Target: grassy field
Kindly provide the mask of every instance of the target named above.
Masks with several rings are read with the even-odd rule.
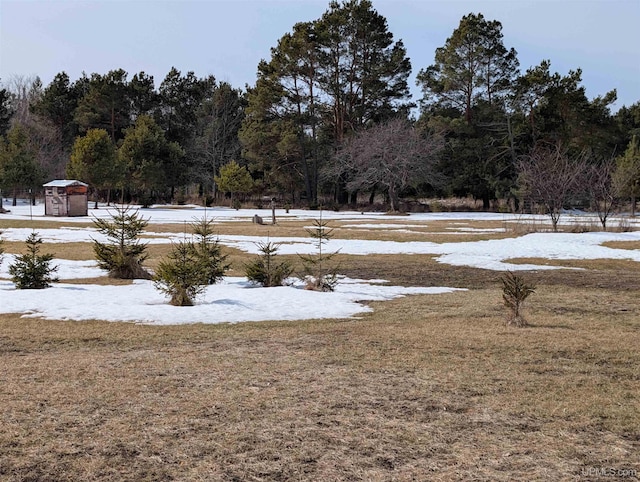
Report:
[[[498,272],[444,265],[425,255],[338,256],[342,274],[360,278],[384,278],[395,284],[463,287],[470,291],[439,295],[420,295],[371,304],[375,311],[356,319],[156,327],[121,323],[52,321],[0,314],[0,481],[102,480],[125,481],[187,480],[374,480],[481,480],[638,480],[640,472],[640,269],[637,262],[574,262],[584,270],[558,270],[524,274],[538,285],[524,312],[532,326],[522,329],[506,327]],[[90,247],[50,246],[60,257],[69,249],[79,257],[90,256]],[[302,224],[285,228],[288,235],[302,235]],[[229,250],[235,266],[247,256]],[[152,264],[166,248],[154,247]],[[235,224],[228,228],[242,235],[243,227]],[[246,226],[247,234],[264,227]],[[5,243],[8,252],[19,248]]]

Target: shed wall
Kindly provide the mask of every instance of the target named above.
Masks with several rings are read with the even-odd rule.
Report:
[[[88,199],[86,194],[72,194],[67,196],[67,216],[88,216]]]

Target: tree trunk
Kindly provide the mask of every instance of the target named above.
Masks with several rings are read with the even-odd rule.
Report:
[[[389,186],[388,192],[390,207],[390,211],[393,212],[397,212],[398,210],[398,205],[399,201],[398,196],[395,190],[394,186]]]
[[[490,197],[488,193],[484,193],[482,196],[483,206],[483,211],[489,211],[490,207],[490,201],[491,201]]]
[[[375,200],[376,193],[376,189],[377,185],[374,185],[372,189],[371,193],[369,197],[369,205],[373,205],[373,204]]]

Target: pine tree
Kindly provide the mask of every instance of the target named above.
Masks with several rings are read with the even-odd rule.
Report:
[[[219,176],[215,176],[214,180],[220,191],[231,193],[231,201],[232,205],[235,209],[239,209],[239,205],[234,202],[234,194],[239,193],[247,193],[253,188],[254,183],[249,172],[246,168],[239,165],[236,161],[232,160],[220,168],[219,172]]]
[[[198,263],[203,267],[205,275],[205,284],[213,285],[222,279],[225,273],[231,266],[225,263],[228,256],[222,254],[219,239],[213,235],[213,221],[203,218],[198,221],[191,224],[195,238],[193,245],[194,255]]]
[[[338,252],[327,253],[323,251],[323,247],[332,237],[333,229],[328,227],[328,222],[322,219],[322,212],[319,220],[314,220],[314,228],[306,230],[312,239],[317,249],[317,255],[299,255],[303,263],[303,269],[302,274],[298,276],[305,284],[307,289],[319,291],[333,291],[337,283],[337,267],[328,263]]]
[[[147,225],[148,221],[140,217],[137,210],[131,213],[129,207],[116,207],[115,212],[111,214],[111,220],[97,219],[93,220],[98,231],[109,238],[110,243],[102,243],[94,240],[94,251],[100,268],[107,270],[111,278],[128,279],[151,279],[151,274],[141,266],[147,257],[146,251],[147,247],[146,243],[140,243],[139,236]]]
[[[170,304],[177,306],[193,306],[196,297],[204,291],[207,285],[211,285],[220,281],[230,266],[224,262],[228,256],[221,254],[221,247],[218,239],[213,236],[213,221],[203,218],[191,224],[194,233],[195,241],[183,241],[175,245],[167,257],[159,263],[154,279],[155,288],[171,297]]]
[[[631,199],[632,213],[635,217],[637,196],[640,196],[640,141],[637,136],[633,136],[626,149],[623,155],[618,158],[616,168],[613,174],[612,180],[617,191],[623,196],[627,196]]]
[[[58,278],[53,275],[57,270],[57,266],[50,266],[53,259],[53,254],[40,254],[40,246],[43,242],[37,233],[33,232],[26,240],[27,253],[25,254],[16,256],[16,260],[9,268],[9,273],[17,289],[43,289],[49,287],[52,282],[58,281]]]
[[[501,278],[503,285],[503,300],[504,304],[509,310],[509,317],[506,323],[520,327],[528,325],[522,315],[522,306],[524,302],[531,294],[535,292],[535,286],[527,284],[523,278],[509,271]]]
[[[156,288],[171,297],[170,304],[176,306],[192,306],[196,297],[203,292],[206,288],[208,274],[207,267],[201,264],[196,253],[196,248],[193,243],[184,241],[174,245],[167,258],[159,263],[154,279],[154,284]]]
[[[277,254],[280,244],[267,241],[266,243],[257,243],[257,247],[261,253],[258,258],[245,265],[245,272],[248,280],[255,284],[258,284],[264,287],[269,287],[282,286],[285,280],[292,274],[293,268],[289,262],[276,260]]]

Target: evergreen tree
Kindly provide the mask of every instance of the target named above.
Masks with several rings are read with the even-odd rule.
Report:
[[[131,103],[131,114],[134,120],[143,115],[151,115],[159,108],[159,98],[158,94],[155,90],[153,77],[141,71],[133,76],[128,86]]]
[[[484,209],[489,209],[491,200],[499,196],[509,196],[515,183],[515,162],[517,158],[514,129],[510,109],[513,86],[517,73],[518,63],[516,51],[503,45],[502,24],[497,21],[486,20],[483,15],[470,13],[462,18],[459,25],[445,42],[444,46],[437,49],[434,64],[420,71],[417,77],[417,83],[423,91],[421,124],[433,130],[445,132],[447,141],[437,168],[450,180],[444,195],[472,196],[476,199],[482,199]]]
[[[317,205],[318,173],[324,163],[349,134],[398,114],[407,115],[411,106],[407,79],[412,69],[402,41],[394,42],[385,18],[377,13],[369,0],[349,0],[342,3],[332,1],[326,13],[316,21],[295,24],[292,32],[283,36],[271,53],[270,61],[262,61],[258,67],[258,79],[254,88],[248,91],[247,114],[240,133],[245,155],[268,187],[292,192],[292,197],[305,194],[310,205]],[[338,197],[344,197],[344,179],[338,179],[336,190]]]
[[[161,261],[158,266],[154,278],[154,284],[156,288],[170,297],[170,304],[176,306],[192,306],[196,297],[203,292],[206,288],[208,274],[207,267],[201,264],[194,245],[190,242],[183,241],[173,245],[172,249],[167,258]]]
[[[508,50],[503,44],[502,26],[500,22],[486,20],[483,15],[470,13],[462,18],[458,27],[446,41],[444,46],[437,49],[434,64],[420,71],[417,77],[417,82],[422,88],[425,95],[422,101],[424,105],[434,102],[443,106],[453,107],[463,112],[466,121],[471,124],[473,106],[481,99],[489,104],[500,103],[500,99],[511,89],[511,85],[516,76],[519,64],[516,51],[512,48]]]
[[[132,188],[136,190],[144,206],[148,206],[154,197],[158,195],[168,183],[173,189],[176,185],[175,170],[179,168],[179,163],[184,153],[177,143],[167,141],[164,132],[151,117],[142,114],[136,121],[135,125],[126,130],[125,137],[118,151],[118,156],[124,167],[127,174],[127,180]]]
[[[155,119],[165,134],[167,141],[178,144],[184,153],[166,167],[166,177],[173,197],[175,188],[194,181],[194,177],[197,173],[197,168],[200,162],[200,155],[196,141],[198,130],[198,114],[205,100],[217,83],[212,75],[199,80],[192,71],[182,76],[180,71],[173,67],[162,82],[158,93],[160,105],[155,114]]]
[[[59,72],[52,81],[43,91],[42,95],[38,101],[32,104],[32,109],[35,113],[44,117],[53,123],[58,130],[65,152],[70,149],[74,140],[78,133],[78,125],[74,117],[75,112],[81,97],[81,92],[72,84],[68,75],[64,72]]]
[[[214,176],[218,174],[220,167],[241,155],[241,148],[238,134],[243,120],[246,101],[244,94],[240,89],[233,89],[230,84],[223,82],[218,85],[212,86],[207,92],[206,96],[197,112],[196,136],[194,140],[194,149],[196,160],[194,168],[194,181],[200,183],[205,193],[212,192],[215,197],[215,189]]]
[[[220,281],[231,266],[226,263],[227,255],[222,254],[221,246],[218,238],[214,235],[213,226],[213,221],[205,218],[191,224],[195,239],[192,245],[194,259],[204,272],[204,280],[202,284],[212,285]]]
[[[95,206],[97,209],[98,197],[98,191],[102,189],[110,189],[119,184],[123,173],[117,163],[117,151],[108,134],[104,129],[90,129],[85,136],[76,138],[73,147],[69,163],[66,171],[68,178],[80,180],[89,184],[95,190]]]
[[[37,154],[36,149],[32,146],[29,138],[27,129],[22,124],[15,124],[9,131],[7,135],[6,141],[0,138],[0,187],[7,189],[13,192],[13,205],[17,205],[17,194],[20,189],[30,189],[34,190],[42,185],[44,176],[44,172],[37,162]]]
[[[40,248],[43,242],[36,232],[32,232],[26,240],[26,253],[15,257],[15,262],[9,266],[9,273],[17,289],[43,289],[51,286],[51,283],[59,280],[54,275],[58,268],[57,266],[50,266],[53,259],[53,254],[40,254]]]
[[[205,290],[207,285],[211,285],[220,281],[230,266],[225,263],[227,256],[222,254],[218,239],[214,237],[212,221],[204,218],[191,224],[194,233],[195,241],[183,241],[174,245],[167,258],[159,263],[154,279],[155,287],[167,295],[171,297],[170,304],[178,306],[189,306],[193,305],[195,298]]]
[[[535,292],[535,286],[526,282],[523,277],[508,271],[501,279],[503,286],[503,302],[509,311],[509,315],[506,324],[521,327],[528,325],[522,314],[522,309],[524,302],[529,296]]]
[[[616,162],[616,167],[612,176],[612,181],[617,191],[620,195],[630,199],[632,207],[632,216],[635,216],[637,198],[640,197],[640,142],[638,137],[634,136],[629,143],[623,155],[618,158]]]
[[[271,62],[261,61],[258,66],[258,79],[255,88],[249,90],[246,116],[240,134],[246,158],[253,162],[252,168],[259,174],[266,188],[289,192],[295,197],[295,192],[304,191],[311,204],[316,202],[317,194],[319,156],[318,135],[321,108],[319,104],[321,91],[318,85],[318,47],[314,23],[296,23],[292,33],[285,34],[272,51]]]
[[[329,241],[332,237],[333,229],[329,228],[329,223],[322,219],[322,213],[319,219],[314,220],[314,227],[306,230],[309,235],[312,238],[317,250],[317,255],[299,255],[303,264],[302,274],[298,276],[305,284],[307,289],[319,291],[333,291],[338,282],[337,273],[337,268],[329,262],[338,252],[327,253],[323,248]]]
[[[250,192],[254,184],[250,174],[246,168],[239,165],[236,161],[232,160],[232,161],[221,167],[219,176],[213,177],[221,192],[230,192],[232,205],[234,205],[234,194],[239,193],[245,193]]]
[[[329,96],[327,104],[334,141],[339,145],[347,134],[401,113],[408,114],[408,109],[412,106],[407,81],[411,71],[411,65],[402,41],[394,42],[393,35],[388,29],[387,20],[374,9],[371,0],[346,0],[341,3],[334,1],[330,2],[329,8],[315,24],[320,52],[319,82],[325,95]]]
[[[245,273],[248,280],[254,284],[258,284],[264,287],[271,287],[282,286],[284,282],[293,272],[293,268],[289,262],[276,260],[277,254],[280,244],[274,243],[268,241],[265,243],[257,243],[258,250],[260,251],[260,255],[256,259],[245,265]]]
[[[121,69],[117,69],[109,72],[104,76],[96,73],[92,74],[86,85],[86,90],[81,98],[75,111],[74,120],[79,126],[80,132],[86,132],[92,128],[101,128],[106,130],[114,143],[122,139],[126,128],[131,125],[131,100],[129,94],[129,88],[127,80],[127,72]]]
[[[529,148],[539,141],[550,142],[562,142],[573,155],[588,154],[597,159],[609,158],[616,150],[621,138],[618,127],[610,111],[610,106],[615,102],[617,94],[615,90],[590,101],[587,97],[585,88],[582,84],[582,69],[571,70],[565,75],[551,72],[551,62],[546,60],[535,67],[529,69],[515,81],[515,91],[513,101],[516,113],[522,120],[522,136],[519,143],[525,148]]]
[[[13,114],[13,110],[10,104],[10,95],[9,91],[5,88],[0,88],[0,137],[5,135],[9,129],[10,125],[10,121]]]
[[[130,207],[116,207],[109,220],[94,218],[93,222],[99,232],[109,239],[109,243],[104,243],[94,240],[94,251],[99,267],[108,271],[110,277],[122,279],[151,279],[151,274],[141,266],[147,257],[146,250],[148,245],[140,242],[139,237],[149,222],[142,218],[137,211],[130,212]]]

